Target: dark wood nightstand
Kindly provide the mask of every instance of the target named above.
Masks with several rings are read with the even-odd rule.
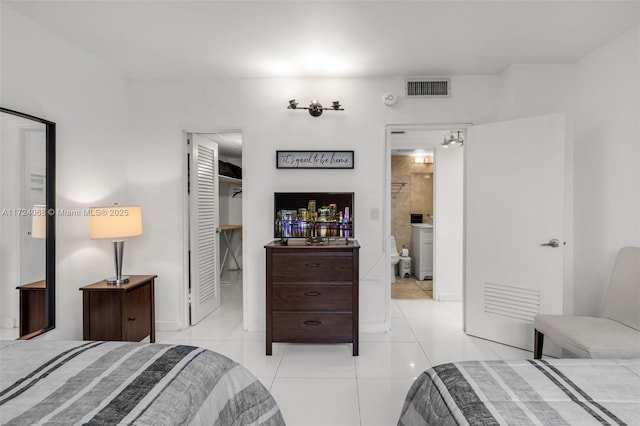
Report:
[[[131,275],[129,282],[119,285],[109,284],[104,280],[79,288],[83,293],[83,340],[107,340],[140,341],[149,335],[151,344],[155,342],[154,280],[158,275]]]
[[[32,283],[26,284],[16,287],[19,291],[20,306],[19,332],[21,337],[45,328],[46,319],[45,310],[46,301],[45,296],[46,283],[43,279]]]

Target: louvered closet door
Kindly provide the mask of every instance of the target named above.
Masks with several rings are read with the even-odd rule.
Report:
[[[194,134],[191,139],[190,184],[189,204],[190,208],[190,245],[191,325],[195,324],[215,310],[220,304],[220,288],[218,268],[219,241],[218,236],[219,229],[218,224],[218,148],[217,144]]]

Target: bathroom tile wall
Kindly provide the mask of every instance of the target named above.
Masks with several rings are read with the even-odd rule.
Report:
[[[411,250],[411,232],[410,215],[414,213],[423,214],[423,220],[427,222],[428,216],[433,214],[433,164],[415,164],[413,156],[403,155],[392,155],[391,160],[391,179],[392,183],[391,194],[391,233],[395,236],[397,248],[400,252],[403,245]]]

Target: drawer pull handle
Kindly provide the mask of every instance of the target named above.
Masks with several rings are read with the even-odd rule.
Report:
[[[318,263],[309,263],[304,265],[307,267],[311,267],[315,268],[320,266],[320,264]]]
[[[321,321],[313,320],[307,320],[309,321],[304,321],[305,326],[306,325],[315,326],[321,325]]]
[[[318,296],[322,293],[318,292],[312,291],[314,292],[307,292],[303,294],[306,296]]]
[[[128,321],[134,321],[137,319],[134,317],[128,317]]]

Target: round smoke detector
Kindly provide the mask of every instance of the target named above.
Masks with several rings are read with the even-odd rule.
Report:
[[[389,106],[390,106],[394,105],[397,101],[397,96],[390,92],[385,92],[387,93],[384,93],[382,98],[384,103]]]

